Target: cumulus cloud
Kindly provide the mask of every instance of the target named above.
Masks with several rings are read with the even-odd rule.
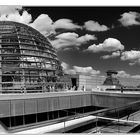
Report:
[[[63,29],[74,30],[82,27],[74,23],[73,22],[73,21],[69,19],[60,19],[56,21],[55,21],[53,25],[54,28],[57,29]]]
[[[129,65],[140,64],[140,51],[134,50],[130,50],[132,51],[125,51],[122,53],[121,60],[124,61],[130,61]]]
[[[16,13],[17,11],[22,9],[22,6],[18,6],[10,5],[9,6],[1,5],[0,8],[0,15],[7,15],[12,13]]]
[[[60,19],[54,22],[53,21],[47,14],[42,14],[38,16],[32,24],[30,24],[30,25],[42,33],[42,34],[47,35],[52,34],[50,33],[55,33],[56,28],[57,29],[61,29],[74,30],[82,27],[80,27],[80,26],[74,23],[73,22],[72,20],[68,19]]]
[[[55,32],[52,23],[53,25],[53,22],[51,18],[46,14],[42,14],[40,15],[35,19],[33,23],[32,23],[29,25],[41,32],[42,34],[47,35]]]
[[[30,14],[26,11],[24,10],[21,15],[19,12],[19,10],[23,9],[22,8],[22,6],[0,6],[0,21],[6,20],[7,21],[13,21],[22,23],[27,24],[28,24],[32,21],[32,17],[31,14]]]
[[[28,24],[32,21],[32,17],[27,11],[23,11],[23,12],[20,16],[19,12],[12,13],[8,14],[9,15],[4,14],[0,16],[0,21],[6,20],[7,21],[13,21],[22,23],[27,24]]]
[[[67,63],[63,62],[62,62],[61,66],[62,66],[65,73],[68,74],[75,74],[80,73],[85,74],[89,74],[93,75],[100,74],[100,71],[99,70],[95,70],[91,67],[85,67],[73,66],[71,69],[70,67]]]
[[[118,71],[117,77],[130,78],[140,78],[140,75],[131,75],[126,72],[122,70],[120,71]]]
[[[126,71],[120,70],[122,71],[118,71],[117,77],[124,77],[129,78],[130,76],[131,75],[125,72]]]
[[[0,6],[0,21],[6,20],[11,21],[19,22],[22,23],[27,24],[32,27],[36,29],[44,35],[47,36],[53,33],[53,34],[57,33],[54,31],[57,29],[61,29],[74,30],[82,27],[74,23],[73,22],[72,20],[68,19],[60,19],[54,22],[47,14],[42,14],[37,17],[33,22],[32,20],[32,16],[28,12],[24,10],[21,15],[19,12],[19,10],[23,10],[22,7],[23,6]]]
[[[71,30],[82,29],[83,27],[75,23],[70,19],[58,19],[57,21],[53,21],[50,16],[46,14],[42,14],[37,17],[33,22],[32,20],[32,16],[26,11],[22,9],[22,6],[0,6],[0,18],[1,22],[3,20],[14,21],[22,23],[27,24],[32,27],[36,29],[43,34],[43,35],[48,36],[52,34],[56,34],[56,30],[59,29]],[[87,30],[91,30],[102,31],[109,29],[104,25],[101,25],[97,22],[91,21],[87,21],[84,26]],[[21,10],[23,11],[21,15],[19,12]],[[93,27],[94,24],[94,29]],[[83,39],[82,37],[81,40]],[[91,28],[93,29],[90,29]]]
[[[70,68],[68,64],[64,62],[62,62],[61,65],[63,69],[64,70],[65,70]]]
[[[100,57],[103,59],[115,58],[120,56],[120,51],[115,51],[117,52],[114,52],[110,55],[105,55]]]
[[[85,34],[87,35],[81,36],[79,38],[79,35],[73,32],[74,33],[70,32],[66,32],[68,33],[64,33],[57,35],[55,40],[51,41],[52,45],[57,49],[59,50],[63,49],[67,49],[68,47],[72,48],[76,48],[76,46],[81,46],[79,45],[84,44],[91,40],[96,40],[97,38],[93,35]]]
[[[60,19],[54,22],[47,14],[42,14],[38,16],[32,24],[30,24],[30,25],[39,31],[43,34],[47,36],[48,35],[54,33],[54,34],[56,33],[56,29],[60,29],[71,30],[75,30],[82,27],[80,27],[80,26],[74,23],[73,22],[72,20],[68,19]]]
[[[129,50],[131,51],[127,51],[119,52],[121,51],[112,52],[112,54],[111,55],[107,55],[101,56],[102,59],[106,59],[113,58],[120,56],[120,59],[123,61],[129,61],[129,65],[131,66],[136,64],[140,64],[140,51],[134,50]]]
[[[140,22],[137,20],[140,20],[140,13],[136,12],[131,12],[131,11],[127,13],[124,13],[122,14],[120,19],[118,21],[124,26],[138,25],[140,25]]]
[[[134,50],[130,50],[132,51],[124,51],[122,54],[121,60],[131,60],[140,59],[140,51]]]
[[[82,36],[77,39],[77,41],[82,43],[85,42],[92,40],[96,40],[97,38],[96,39],[95,35],[91,35],[87,34],[83,36]]]
[[[122,45],[120,41],[114,38],[107,38],[109,39],[105,39],[103,43],[97,44],[99,45],[94,44],[88,47],[89,48],[85,51],[95,52],[93,53],[100,52],[111,52],[120,50],[124,50],[124,46]]]
[[[51,18],[46,14],[43,14],[39,15],[32,23],[32,18],[31,14],[30,14],[26,11],[24,10],[21,15],[19,12],[19,8],[21,11],[22,7],[20,6],[0,6],[0,21],[6,20],[7,21],[13,21],[23,23],[28,25],[36,29],[44,35],[48,35],[52,33],[55,33],[53,25],[53,22]]]
[[[56,36],[56,38],[60,39],[71,40],[76,40],[74,39],[78,38],[79,35],[73,32],[66,32],[68,33],[63,33]]]
[[[97,22],[91,20],[84,23],[84,28],[89,31],[107,31],[109,28],[105,25],[101,25]]]
[[[140,75],[133,75],[130,77],[135,78],[140,78]]]
[[[73,68],[76,72],[77,73],[91,74],[93,75],[96,74],[100,74],[100,71],[96,70],[95,70],[91,67],[85,67],[73,66]]]
[[[71,68],[70,67],[67,63],[63,62],[62,61],[61,65],[65,74],[76,74],[75,70]]]

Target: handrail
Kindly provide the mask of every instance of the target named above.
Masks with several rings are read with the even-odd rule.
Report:
[[[130,107],[132,107],[132,105],[136,105],[136,104],[140,103],[140,100],[134,102],[132,102],[126,105],[121,106],[117,107],[112,107],[99,110],[95,111],[93,111],[86,113],[76,113],[76,118],[84,117],[90,115],[98,115],[99,113],[103,113],[111,111],[125,108]],[[73,113],[75,113],[67,110],[65,110],[65,111],[68,112]],[[63,109],[63,111],[64,111],[64,110]]]

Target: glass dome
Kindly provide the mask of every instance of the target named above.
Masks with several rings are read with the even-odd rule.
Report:
[[[8,21],[0,21],[0,75],[0,89],[1,93],[7,93],[11,92],[15,93],[24,92],[42,92],[47,91],[48,82],[49,83],[55,83],[57,80],[57,76],[62,70],[56,54],[55,50],[49,42],[47,38],[46,38],[40,33],[36,30],[31,27],[28,26],[20,23]]]

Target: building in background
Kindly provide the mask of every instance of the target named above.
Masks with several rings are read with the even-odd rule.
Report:
[[[56,52],[52,45],[49,43],[48,39],[36,30],[26,25],[20,23],[8,21],[0,21],[0,93],[18,93],[41,92],[56,91],[74,88],[74,89],[79,90],[88,90],[97,89],[101,87],[113,88],[117,88],[121,85],[128,87],[136,87],[140,85],[140,78],[130,78],[114,77],[117,73],[114,71],[107,71],[107,77],[99,75],[91,75],[78,73],[74,75],[63,74],[62,68],[60,63],[57,57]]]
[[[104,82],[103,85],[110,86],[111,85],[116,87],[114,88],[119,88],[121,85],[119,81],[116,76],[118,73],[118,72],[113,70],[109,70],[105,73],[107,73],[107,77]]]
[[[15,93],[24,92],[22,93],[31,92],[44,92],[48,90],[48,85],[57,86],[55,85],[58,81],[59,77],[62,73],[62,69],[59,61],[56,55],[56,51],[55,50],[49,42],[48,39],[43,36],[43,35],[33,28],[23,24],[9,21],[0,21],[0,93],[7,93],[11,92]]]
[[[62,77],[61,78],[61,82],[62,82],[69,86],[74,87],[78,86],[78,90],[83,90],[83,86],[87,91],[95,90],[100,89],[98,90],[115,89],[120,89],[121,87],[128,88],[133,88],[137,89],[139,87],[140,83],[140,78],[125,77],[121,77],[117,76],[117,72],[115,71],[110,70],[108,71],[107,72],[107,78],[106,76],[96,75],[91,75],[78,73],[74,75],[69,75],[67,74]]]

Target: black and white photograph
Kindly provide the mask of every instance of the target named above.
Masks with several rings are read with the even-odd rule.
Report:
[[[53,5],[10,5],[0,5],[0,135],[7,135],[11,134],[18,135],[25,135],[60,134],[64,135],[67,134],[71,135],[76,134],[93,135],[116,134],[140,134],[140,6],[99,6],[90,5],[86,6],[70,5],[61,6]]]

